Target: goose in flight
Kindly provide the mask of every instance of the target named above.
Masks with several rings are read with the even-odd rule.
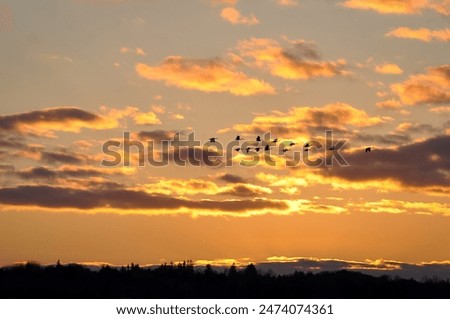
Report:
[[[284,153],[288,151],[290,150],[286,148],[285,148],[281,151]]]
[[[242,148],[236,148],[235,151],[239,152],[241,149]]]
[[[241,135],[237,135],[235,140],[237,141],[242,140],[244,139],[239,136]]]
[[[214,137],[213,138],[209,138],[209,140],[211,143],[215,143],[218,138]]]
[[[255,148],[256,152],[259,152],[260,148],[259,146]]]
[[[265,151],[269,151],[270,150],[270,146],[267,144],[264,149]]]
[[[256,141],[259,142],[261,141],[261,137],[259,136],[257,136]]]
[[[303,146],[304,151],[307,152],[308,151],[310,146],[309,142],[306,142]]]
[[[291,147],[297,144],[294,142],[292,142],[288,145]]]
[[[367,147],[366,149],[365,147],[365,152],[368,153],[366,152],[371,152],[371,147]]]
[[[246,149],[246,153],[249,153],[249,151],[251,148],[252,147],[247,147]]]

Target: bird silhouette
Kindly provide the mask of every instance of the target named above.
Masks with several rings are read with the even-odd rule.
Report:
[[[261,141],[261,137],[259,136],[257,136],[256,141],[260,142]]]
[[[270,150],[270,146],[267,144],[264,149],[266,151]]]
[[[371,152],[371,147],[367,147],[366,149],[365,147],[365,152]]]
[[[286,148],[281,151],[284,153],[288,151],[290,150]]]
[[[213,138],[209,138],[209,140],[211,143],[215,143],[218,138],[214,137]]]
[[[247,147],[246,149],[246,153],[249,153],[249,151],[251,148],[252,147]]]
[[[309,142],[306,142],[303,147],[306,148],[308,148],[310,146]]]
[[[276,144],[278,142],[278,138],[275,138],[272,142]]]
[[[242,149],[240,148],[239,148],[234,149],[238,152]]]
[[[255,148],[256,152],[259,152],[260,148],[259,146]]]
[[[241,135],[237,135],[235,140],[240,141],[238,140],[242,140],[244,139],[239,136]]]
[[[291,143],[288,145],[292,147],[293,146],[297,144],[295,142],[291,142]]]

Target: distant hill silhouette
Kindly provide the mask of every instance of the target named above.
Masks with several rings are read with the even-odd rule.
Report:
[[[419,282],[412,279],[391,278],[387,276],[375,277],[352,271],[322,272],[317,274],[298,272],[288,275],[275,275],[271,273],[261,274],[253,264],[241,269],[233,266],[223,271],[216,271],[210,265],[203,269],[194,268],[190,261],[178,264],[165,264],[155,268],[144,268],[133,264],[121,268],[103,267],[97,272],[77,264],[46,266],[30,263],[23,265],[0,268],[0,298],[168,298],[450,298],[450,282],[434,280]]]

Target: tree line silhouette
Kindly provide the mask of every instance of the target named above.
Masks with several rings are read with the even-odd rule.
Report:
[[[172,298],[450,298],[450,282],[436,279],[421,282],[411,279],[394,278],[387,276],[376,277],[353,271],[342,270],[333,272],[307,273],[297,271],[288,275],[277,275],[271,272],[262,273],[252,264],[240,268],[233,266],[219,271],[208,265],[204,268],[194,267],[192,261],[176,264],[164,264],[158,267],[146,268],[133,264],[120,268],[104,266],[97,270],[92,270],[81,265],[75,264],[44,266],[30,262],[26,264],[0,268],[0,298],[157,298],[161,299]]]

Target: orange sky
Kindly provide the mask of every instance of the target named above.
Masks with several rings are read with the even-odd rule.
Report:
[[[13,27],[0,30],[2,72],[0,130],[0,266],[30,259],[40,262],[103,262],[120,265],[131,262],[147,264],[192,259],[200,264],[210,261],[247,262],[280,261],[272,257],[331,259],[350,261],[387,260],[409,263],[448,262],[449,231],[450,68],[448,56],[450,2],[437,0],[405,1],[357,0],[338,1],[230,0],[157,1],[135,0],[45,0],[37,2],[5,3],[12,15]],[[102,145],[110,140],[122,145],[110,148],[122,157],[129,154],[123,148],[124,131],[133,140],[154,142],[156,159],[168,158],[169,164],[158,168],[146,162],[140,168],[136,145],[130,149],[130,166],[105,167],[101,162],[112,158],[102,153]],[[222,165],[176,166],[174,149],[160,150],[160,141],[173,139],[177,131],[183,140],[193,133],[199,145],[182,151],[182,159],[204,158],[209,155],[222,157]],[[331,165],[307,166],[303,158],[333,158]],[[269,145],[273,166],[264,161],[264,146]],[[307,142],[327,146],[305,150],[302,145]],[[264,139],[266,133],[280,140],[277,144]],[[340,154],[348,165],[342,166],[336,154]],[[207,144],[210,137],[218,138],[216,142]],[[339,146],[337,151],[328,150],[331,145]],[[245,140],[233,141],[238,134]]]

